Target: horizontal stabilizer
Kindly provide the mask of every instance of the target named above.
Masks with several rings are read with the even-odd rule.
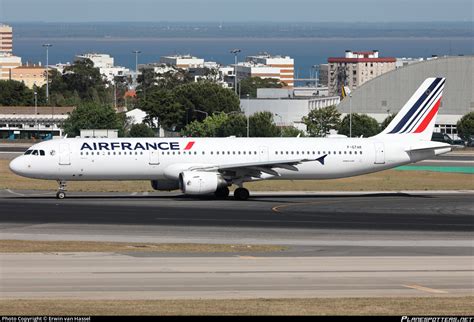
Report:
[[[421,143],[416,144],[418,145],[411,146],[404,151],[408,152],[415,151],[432,150],[448,148],[452,148],[452,146],[446,143],[437,142],[433,141],[428,141]]]

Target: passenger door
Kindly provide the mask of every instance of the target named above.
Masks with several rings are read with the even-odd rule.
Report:
[[[375,164],[385,164],[385,156],[384,147],[384,143],[378,142],[374,144],[375,148]]]
[[[261,162],[265,162],[269,160],[269,158],[268,147],[264,146],[260,146],[259,149],[259,159]]]
[[[61,143],[60,145],[59,158],[59,165],[69,165],[71,164],[70,157],[70,153],[69,144],[65,143]]]
[[[159,159],[159,151],[155,150],[150,150],[149,153],[149,164],[152,165],[158,165],[160,164]]]

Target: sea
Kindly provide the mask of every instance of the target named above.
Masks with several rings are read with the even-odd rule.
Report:
[[[73,62],[75,55],[93,52],[110,54],[115,60],[116,65],[135,69],[135,50],[139,50],[138,64],[158,62],[161,56],[173,54],[189,54],[223,64],[230,64],[234,62],[234,55],[229,51],[236,48],[241,50],[238,57],[239,61],[245,60],[245,56],[266,53],[289,56],[295,59],[295,78],[311,78],[314,70],[313,66],[327,62],[328,57],[339,57],[344,55],[345,50],[364,51],[377,49],[382,57],[425,57],[451,55],[474,55],[474,41],[472,23],[447,23],[443,25],[422,23],[416,24],[320,24],[316,23],[298,24],[280,24],[238,23],[222,26],[222,23],[141,23],[90,23],[11,23],[14,29],[14,54],[22,57],[23,62],[46,62],[46,52],[43,44],[48,43],[52,45],[49,50],[49,64]]]

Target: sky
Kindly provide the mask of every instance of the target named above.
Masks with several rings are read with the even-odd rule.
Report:
[[[0,21],[9,22],[96,22],[131,21],[204,22],[208,21],[217,22],[257,22],[261,21],[272,22],[396,22],[418,21],[422,22],[433,21],[473,21],[474,13],[474,1],[470,0],[288,0],[0,0]]]

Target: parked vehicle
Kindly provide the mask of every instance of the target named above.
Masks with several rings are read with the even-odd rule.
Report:
[[[432,134],[431,142],[432,141],[441,142],[450,144],[454,144],[452,139],[447,134],[443,133],[438,133],[436,132]]]

